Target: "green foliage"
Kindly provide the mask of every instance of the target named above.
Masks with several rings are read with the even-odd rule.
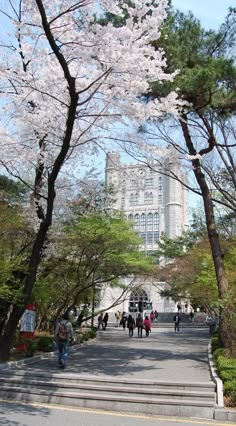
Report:
[[[218,348],[214,350],[212,346],[213,351],[214,351],[213,355],[214,359],[216,362],[217,365],[217,359],[218,361],[219,357],[224,357],[226,353],[226,352],[225,348],[219,347]]]
[[[21,286],[22,278],[25,274],[27,256],[30,248],[31,240],[33,234],[25,218],[23,206],[26,196],[26,192],[22,185],[14,181],[9,179],[4,176],[0,176],[0,297],[5,303],[13,303],[18,301],[21,291]]]
[[[191,248],[196,241],[197,237],[196,233],[195,233],[191,231],[187,231],[182,233],[181,236],[179,236],[173,239],[170,238],[166,235],[162,235],[159,245],[159,250],[158,248],[157,254],[159,257],[163,256],[168,258],[171,259],[185,255],[187,251]]]
[[[73,305],[77,306],[90,303],[94,300],[95,304],[99,302],[102,284],[107,283],[111,286],[120,286],[119,281],[120,277],[135,274],[150,273],[153,269],[152,259],[144,256],[138,249],[141,240],[134,231],[131,224],[120,216],[110,216],[103,211],[96,214],[90,210],[86,215],[81,215],[81,211],[73,204],[72,217],[65,224],[58,236],[53,238],[54,255],[42,263],[34,291],[34,298],[37,305],[39,315],[43,318],[56,318],[58,312],[63,311],[69,306]]]
[[[212,341],[211,339],[212,351],[213,353],[218,349],[220,348],[220,342],[218,334],[217,336],[213,336]]]
[[[227,406],[236,406],[236,358],[230,358],[228,355],[229,351],[223,348],[217,348],[213,353],[214,358],[217,370],[219,376],[223,382],[224,386],[224,395],[226,398],[225,402]]]
[[[163,26],[161,38],[153,43],[158,48],[164,48],[167,58],[168,69],[171,72],[179,70],[177,77],[173,83],[166,82],[166,84],[154,83],[152,87],[152,96],[162,96],[167,94],[171,90],[179,89],[180,96],[192,104],[189,108],[193,111],[211,108],[223,109],[228,108],[235,109],[236,96],[235,94],[234,85],[236,74],[236,68],[233,59],[227,57],[227,48],[225,32],[235,29],[235,10],[232,9],[231,14],[232,20],[228,19],[227,23],[228,27],[223,29],[223,27],[217,32],[211,30],[206,32],[201,26],[199,22],[190,11],[188,15],[185,15],[179,11],[171,13]],[[233,41],[228,39],[228,44]]]
[[[37,349],[38,351],[47,352],[51,352],[52,350],[52,344],[53,338],[49,336],[41,336],[36,338],[37,345]]]

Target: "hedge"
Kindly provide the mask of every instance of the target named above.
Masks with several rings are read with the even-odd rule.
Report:
[[[228,355],[228,351],[223,348],[217,348],[213,353],[214,358],[217,370],[219,376],[223,382],[224,386],[224,393],[226,405],[231,406],[236,406],[236,358],[232,358]]]

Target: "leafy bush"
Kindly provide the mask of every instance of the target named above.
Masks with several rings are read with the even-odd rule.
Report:
[[[220,342],[219,338],[218,333],[215,335],[214,335],[211,341],[212,348],[212,352],[214,353],[216,349],[220,348]]]
[[[223,348],[218,348],[214,351],[213,356],[213,357],[217,365],[217,361],[220,356],[222,357],[226,356],[225,355],[226,350]]]
[[[235,380],[225,381],[224,384],[224,392],[225,396],[229,397],[231,400],[232,403],[233,401],[236,407],[236,378]]]
[[[37,349],[38,351],[47,352],[51,352],[52,350],[52,337],[48,336],[39,336],[41,337],[37,338]]]
[[[234,407],[236,406],[236,358],[230,358],[226,349],[222,348],[217,348],[213,355],[215,360],[217,369],[219,376],[223,382],[224,386],[224,392],[225,402],[227,406]]]
[[[92,329],[88,331],[88,334],[89,338],[93,339],[94,338],[96,337],[96,329]]]
[[[26,357],[30,357],[34,356],[35,353],[37,349],[37,344],[35,340],[29,339],[24,339],[24,343],[26,344],[25,355]]]

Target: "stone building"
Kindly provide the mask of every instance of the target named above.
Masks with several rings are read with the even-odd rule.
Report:
[[[112,152],[107,155],[105,175],[106,185],[114,188],[115,198],[115,208],[123,212],[127,219],[133,221],[135,229],[143,240],[140,249],[148,255],[153,254],[158,247],[159,239],[163,233],[172,238],[177,236],[188,229],[188,191],[178,180],[170,178],[168,175],[170,171],[176,175],[180,180],[186,182],[186,176],[182,174],[178,160],[176,159],[171,150],[167,150],[162,165],[154,165],[153,170],[149,167],[140,163],[136,164],[122,164],[118,153]],[[166,284],[161,282],[149,283],[151,282],[139,282],[136,289],[132,290],[126,299],[119,308],[119,310],[130,311],[137,311],[140,298],[144,301],[147,309],[155,309],[159,312],[173,312],[176,308],[176,304],[172,301],[160,297],[159,290],[163,288]],[[119,295],[119,289],[112,289],[108,288],[104,291],[102,305],[109,306]],[[127,286],[130,282],[131,278],[127,277],[124,281]]]

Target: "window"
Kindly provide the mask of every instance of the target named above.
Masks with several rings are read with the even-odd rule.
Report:
[[[144,204],[153,204],[153,194],[151,191],[150,193],[146,192],[145,191],[144,198]]]
[[[153,222],[153,214],[152,213],[148,213],[147,218],[147,224],[148,226],[152,226]]]
[[[121,200],[121,208],[124,208],[125,206],[125,197],[122,197]]]
[[[152,231],[148,231],[147,234],[147,244],[150,245],[153,243],[153,232]]]
[[[133,180],[133,178],[130,182],[130,188],[133,189],[137,187],[137,180]]]
[[[153,178],[148,178],[144,180],[144,184],[145,188],[153,188]]]
[[[162,177],[159,177],[158,183],[158,187],[159,191],[162,191]]]
[[[139,214],[135,214],[134,218],[135,220],[135,228],[138,227],[139,227],[140,223],[140,219]]]
[[[158,203],[161,204],[162,204],[162,194],[159,193],[158,198]]]
[[[145,213],[141,214],[141,219],[140,224],[143,228],[145,225],[146,219],[145,218],[145,214],[143,214]]]
[[[154,231],[154,244],[158,243],[159,239],[159,231]]]
[[[143,241],[145,244],[146,237],[145,232],[141,232],[139,235],[140,237]]]
[[[130,198],[130,205],[137,205],[139,201],[139,197],[138,193],[131,193]]]
[[[128,215],[128,220],[133,220],[133,215],[131,214]]]
[[[156,212],[154,215],[154,226],[155,228],[159,228],[159,213]]]

